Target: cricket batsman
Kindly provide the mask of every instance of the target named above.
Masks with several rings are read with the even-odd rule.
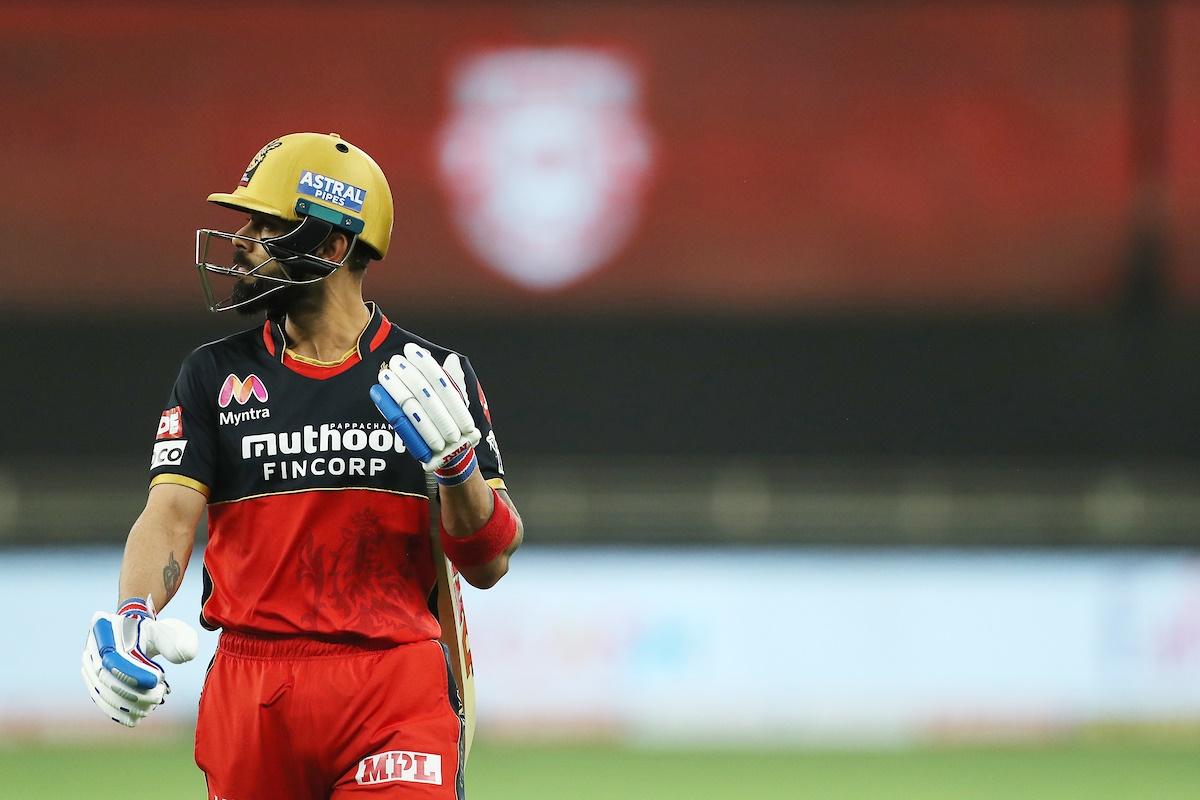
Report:
[[[484,590],[500,581],[523,537],[522,522],[508,493],[487,399],[468,358],[399,328],[361,294],[367,264],[387,256],[393,220],[393,201],[386,178],[372,157],[335,134],[295,133],[271,141],[255,155],[232,192],[211,194],[208,201],[245,215],[238,232],[197,231],[197,265],[211,310],[266,315],[264,324],[195,349],[183,362],[154,437],[147,502],[126,542],[116,611],[95,613],[82,659],[83,680],[94,705],[116,722],[133,728],[161,703],[170,689],[157,655],[176,665],[195,657],[198,636],[188,624],[156,616],[173,598],[189,562],[199,515],[207,508],[209,539],[204,555],[201,626],[222,631],[200,700],[194,756],[207,781],[209,799],[252,800],[339,798],[462,798],[469,720],[466,705],[472,670],[457,576]],[[440,296],[415,298],[423,307],[454,311],[452,286]],[[214,275],[232,283],[227,297],[213,290]]]

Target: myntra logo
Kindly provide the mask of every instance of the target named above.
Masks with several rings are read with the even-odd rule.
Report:
[[[268,392],[262,381],[255,374],[251,374],[244,380],[240,380],[235,374],[229,374],[223,384],[218,396],[218,405],[222,408],[228,407],[234,398],[240,406],[246,404],[252,396],[261,402],[266,402],[268,398]]]

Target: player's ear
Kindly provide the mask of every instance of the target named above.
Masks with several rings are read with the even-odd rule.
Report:
[[[341,263],[347,255],[350,248],[350,241],[347,235],[339,230],[334,230],[326,239],[317,253],[318,257],[337,263]]]

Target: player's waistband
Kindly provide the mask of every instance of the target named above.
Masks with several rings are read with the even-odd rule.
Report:
[[[255,634],[225,630],[219,635],[218,652],[237,657],[271,659],[298,659],[363,655],[405,646],[400,643],[364,641],[350,643],[324,640],[300,636],[286,636]]]

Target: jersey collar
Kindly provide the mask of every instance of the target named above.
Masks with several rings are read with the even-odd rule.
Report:
[[[391,324],[376,303],[369,301],[365,304],[372,315],[358,338],[355,353],[350,357],[336,364],[328,365],[321,365],[295,359],[287,353],[287,342],[284,331],[282,318],[278,320],[267,319],[262,330],[262,336],[265,348],[270,356],[290,369],[308,377],[324,379],[341,373],[363,360],[372,352],[382,345],[391,329]]]

